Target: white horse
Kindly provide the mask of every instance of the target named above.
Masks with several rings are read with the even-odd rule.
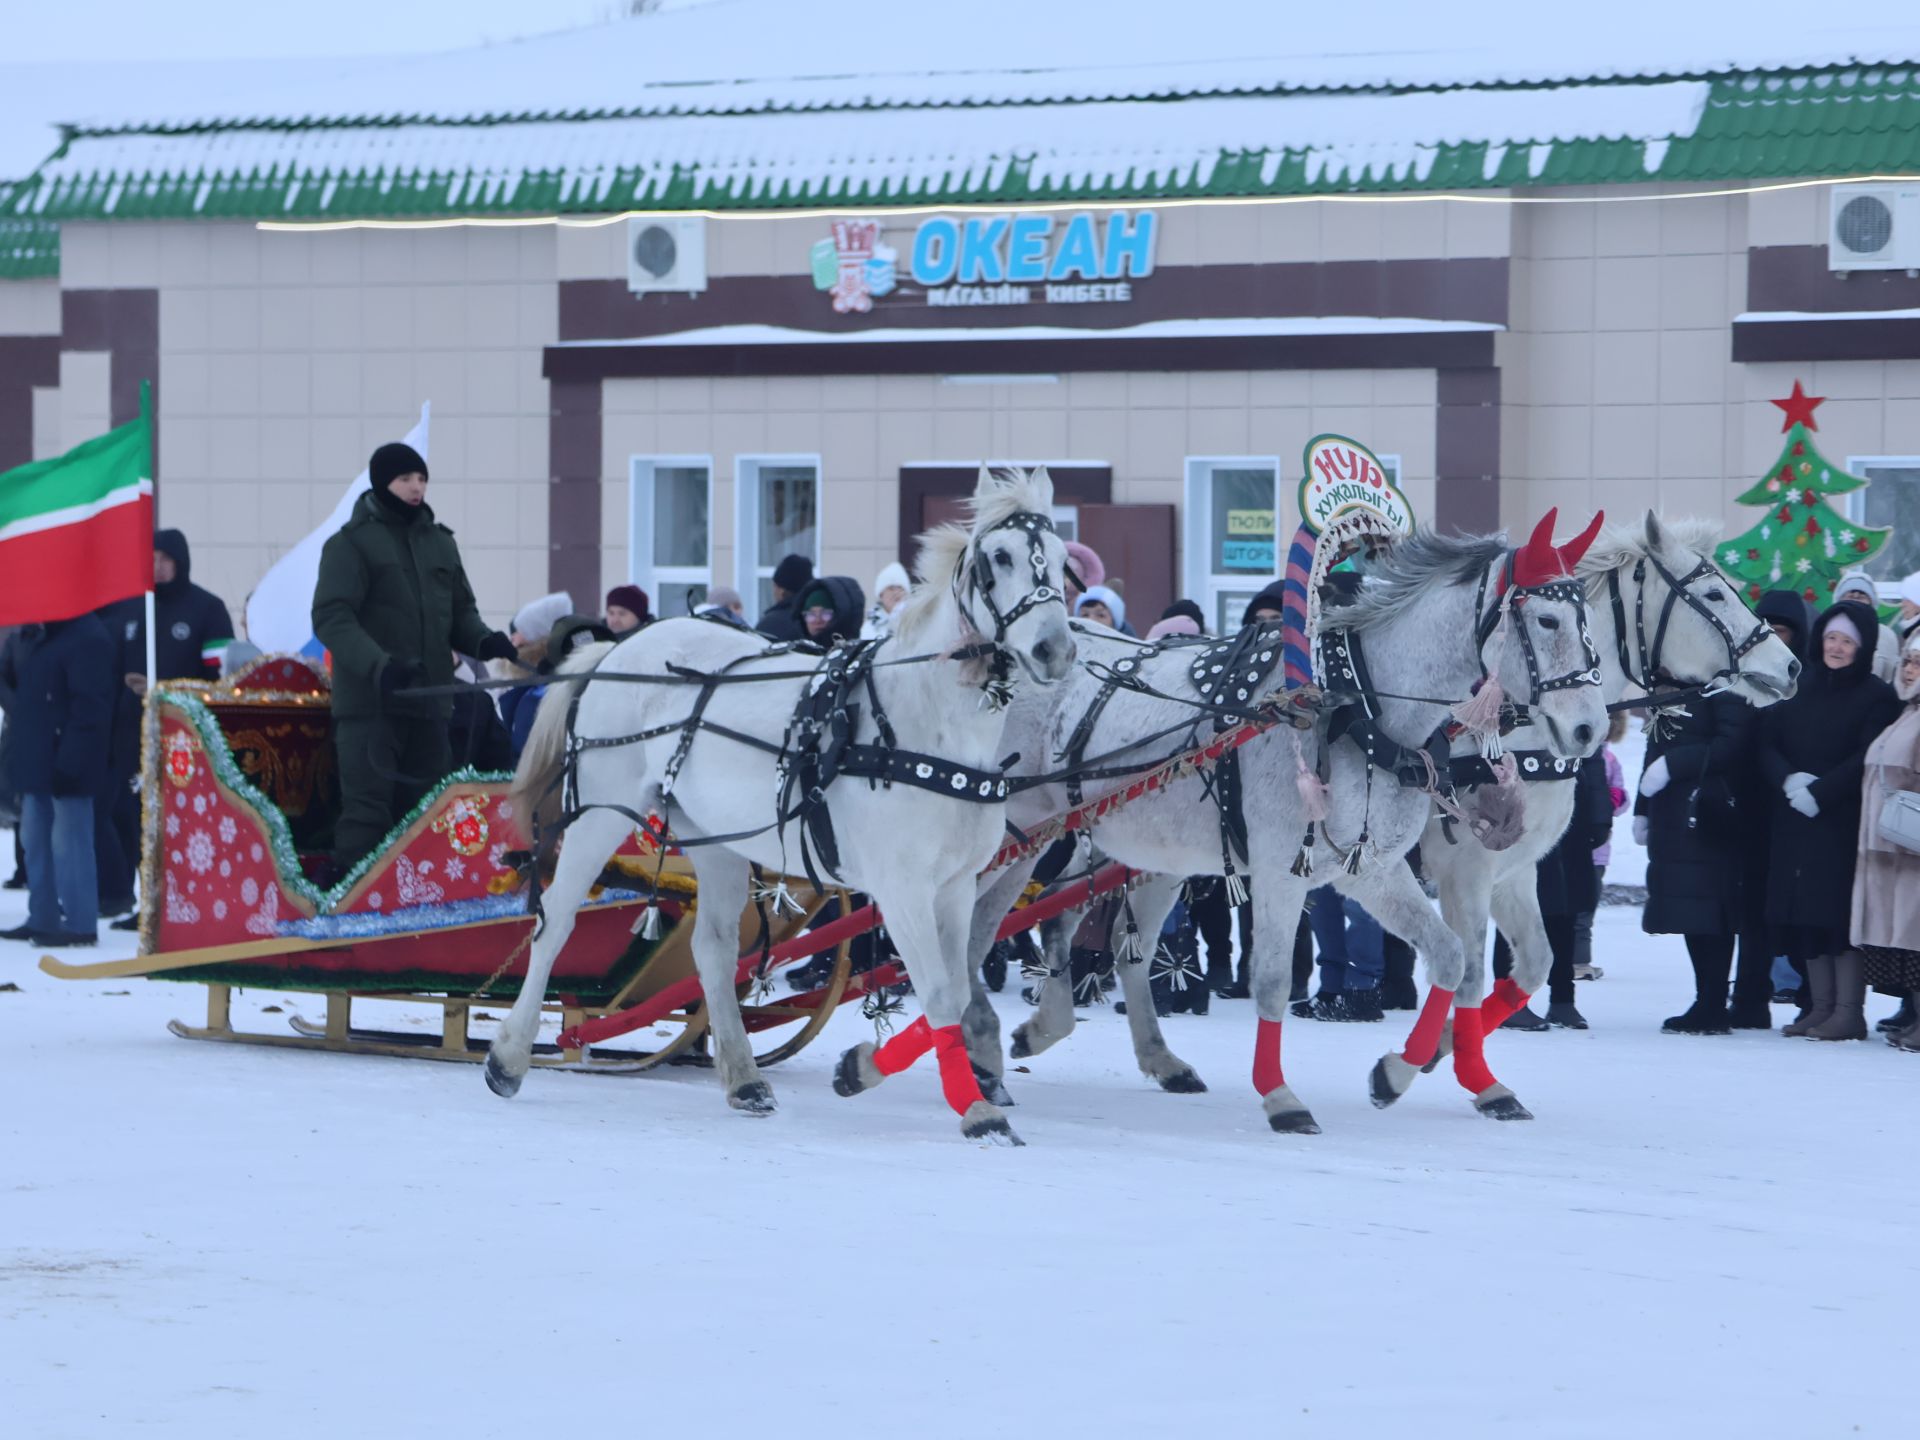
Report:
[[[876,783],[870,766],[823,788],[838,863],[819,852],[820,868],[834,880],[871,895],[885,917],[926,1013],[891,1043],[888,1062],[904,1065],[929,1049],[938,1050],[944,1089],[968,1136],[1018,1144],[1000,1111],[982,1099],[966,1062],[958,1024],[967,999],[965,947],[978,874],[994,854],[1004,831],[1004,701],[1025,685],[1053,686],[1069,672],[1075,651],[1063,604],[1064,546],[1051,529],[1052,485],[1044,471],[994,478],[982,469],[970,529],[948,526],[925,537],[917,586],[895,631],[836,703],[818,742],[823,757],[841,740],[894,750],[901,764]],[[823,660],[768,650],[766,640],[706,620],[661,621],[613,647],[590,647],[560,673],[593,672],[587,682],[556,683],[544,701],[515,779],[516,810],[526,816],[542,801],[550,822],[564,793],[572,810],[519,999],[490,1050],[486,1081],[498,1094],[513,1095],[526,1073],[549,974],[592,882],[641,814],[657,811],[686,848],[699,885],[694,952],[715,1039],[715,1061],[730,1104],[752,1115],[772,1112],[774,1095],[757,1070],[734,995],[751,864],[788,874],[807,842],[800,819],[778,823],[789,763],[815,746],[795,739],[797,707],[849,669],[850,652],[836,649]],[[723,673],[726,681],[709,687],[698,678]],[[648,677],[657,683],[620,683],[620,676]]]
[[[1555,551],[1548,517],[1517,557],[1498,536],[1465,540],[1424,534],[1402,544],[1374,567],[1359,601],[1323,616],[1323,623],[1355,636],[1377,691],[1378,731],[1339,739],[1328,748],[1328,819],[1312,831],[1310,877],[1294,873],[1309,815],[1293,742],[1283,728],[1251,741],[1239,751],[1257,944],[1250,966],[1259,1023],[1253,1080],[1273,1130],[1315,1134],[1319,1126],[1285,1081],[1280,1058],[1281,1029],[1290,988],[1291,940],[1307,891],[1330,881],[1422,952],[1437,990],[1451,994],[1464,970],[1459,940],[1440,920],[1402,860],[1427,822],[1430,794],[1401,784],[1386,750],[1422,747],[1490,668],[1510,694],[1531,699],[1557,754],[1582,756],[1599,741],[1607,721],[1598,685],[1584,678],[1593,664],[1584,605],[1571,584],[1536,588],[1568,571],[1591,536]],[[1056,753],[1104,688],[1098,671],[1136,661],[1135,673],[1155,694],[1117,688],[1098,712],[1088,755],[1135,754],[1142,766],[1184,742],[1142,741],[1197,715],[1192,705],[1160,697],[1192,693],[1186,677],[1193,649],[1179,645],[1148,654],[1135,642],[1080,629],[1081,661],[1069,683],[1050,696],[1049,750]],[[1178,876],[1224,873],[1220,815],[1201,778],[1190,778],[1153,792],[1099,821],[1096,841],[1110,857],[1156,877],[1131,896],[1133,925],[1150,947],[1178,890]],[[1145,1074],[1175,1092],[1205,1089],[1189,1065],[1166,1048],[1148,993],[1144,964],[1121,964],[1136,1057]],[[1015,1032],[1015,1057],[1040,1053],[1073,1030],[1072,990],[1062,982],[1043,986],[1037,1011]],[[999,1076],[997,1021],[978,991],[968,1017],[971,1054],[991,1081]],[[977,961],[1024,875],[992,878],[975,914],[974,947]],[[1520,570],[1511,623],[1519,638],[1494,651],[1489,634],[1511,555]],[[1024,796],[1013,816],[1065,809],[1069,799],[1058,785]],[[1424,1011],[1419,1032],[1436,1045],[1446,1012]],[[1108,780],[1087,786],[1094,797],[1127,783]]]
[[[1680,521],[1665,526],[1649,511],[1642,524],[1608,531],[1589,551],[1575,572],[1586,588],[1606,701],[1619,701],[1630,682],[1646,689],[1708,685],[1733,691],[1758,708],[1792,695],[1800,667],[1789,648],[1747,609],[1735,586],[1710,559],[1719,534],[1710,522]],[[1422,844],[1423,865],[1439,885],[1442,914],[1463,943],[1467,970],[1456,996],[1452,1043],[1454,1072],[1481,1112],[1499,1119],[1529,1119],[1531,1113],[1493,1076],[1484,1059],[1483,1041],[1540,988],[1552,962],[1535,886],[1536,865],[1557,843],[1571,821],[1575,787],[1552,776],[1527,787],[1522,837],[1508,849],[1490,852],[1463,826],[1450,839],[1436,817]],[[1419,1071],[1402,1056],[1388,1055],[1374,1068],[1371,1085],[1374,1102],[1382,1107],[1400,1098]],[[1487,992],[1484,973],[1489,917],[1509,939],[1514,972]],[[1539,747],[1537,728],[1526,724],[1506,738],[1509,749],[1522,753]]]

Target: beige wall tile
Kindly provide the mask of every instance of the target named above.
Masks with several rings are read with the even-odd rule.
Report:
[[[262,424],[258,418],[231,416],[212,419],[209,426],[210,442],[207,470],[209,479],[252,482],[256,480],[260,471]],[[248,530],[234,539],[260,539],[258,514],[256,508]]]
[[[1847,361],[1843,362],[1818,362],[1810,367],[1801,367],[1801,377],[1808,393],[1828,397],[1830,403],[1816,411],[1816,421],[1824,424],[1831,412],[1831,402],[1837,400],[1877,400],[1886,392],[1885,362],[1873,361]],[[1777,392],[1782,398],[1790,392],[1790,383]],[[1812,372],[1810,378],[1803,373],[1809,368]]]
[[[303,482],[308,478],[311,449],[311,420],[282,416],[274,419],[265,431],[260,458],[260,477],[263,482],[289,484]],[[326,496],[326,503],[316,514],[309,510],[309,526],[316,524],[329,513],[351,477],[343,475],[333,486],[316,485],[309,488]],[[273,493],[269,492],[263,508],[263,517],[278,518]]]
[[[1249,373],[1244,371],[1194,373],[1189,388],[1189,403],[1195,408],[1228,408],[1243,411],[1249,407],[1251,390]]]
[[[1724,467],[1724,438],[1719,405],[1689,405],[1668,403],[1659,408],[1659,475],[1697,477],[1721,475]]]
[[[17,280],[0,283],[0,336],[58,334],[62,328],[60,292],[60,283],[56,276],[42,279]]]
[[[264,284],[305,287],[313,282],[313,257],[320,232],[274,231],[257,233],[260,279]]]
[[[1372,372],[1367,370],[1342,370],[1320,370],[1308,372],[1310,387],[1310,402],[1314,407],[1335,406],[1363,406],[1371,403],[1373,396]]]
[[[210,283],[222,288],[257,286],[261,281],[261,234],[251,225],[239,223],[208,226],[206,235],[211,271]]]
[[[1639,404],[1655,401],[1658,392],[1661,336],[1654,332],[1607,331],[1591,334],[1593,373],[1593,399],[1597,405]]]
[[[262,347],[272,349],[307,350],[314,344],[313,320],[315,293],[308,287],[275,287],[261,290],[260,332]],[[163,345],[167,344],[163,318]]]
[[[158,225],[160,277],[158,283],[164,287],[205,286],[212,281],[211,252],[204,239],[205,225],[181,222]],[[68,239],[80,226],[63,225],[63,281],[71,287],[80,283],[67,268],[65,257]]]
[[[160,391],[163,408],[163,422],[177,415],[198,415],[208,413],[212,394],[211,362],[207,355],[196,353],[162,353],[160,365]]]
[[[1588,256],[1594,255],[1597,220],[1592,206],[1577,204],[1535,206],[1527,210],[1528,252],[1534,259],[1563,257]]]
[[[1248,412],[1243,408],[1234,410],[1216,409],[1198,409],[1189,411],[1186,417],[1185,455],[1231,455],[1248,453],[1251,445],[1251,432]]]
[[[1514,208],[1501,203],[1445,202],[1445,256],[1451,258],[1474,257],[1499,257],[1515,253],[1515,225]],[[1510,191],[1488,191],[1484,194],[1490,201],[1508,195]]]
[[[413,360],[411,355],[403,353],[377,353],[366,356],[359,365],[360,383],[359,412],[370,418],[409,415],[419,402],[412,394]]]
[[[1747,243],[1754,246],[1799,245],[1824,244],[1827,232],[1827,193],[1823,186],[1766,191],[1747,197]]]
[[[1609,256],[1641,256],[1661,254],[1659,202],[1649,199],[1595,205],[1595,254]]]
[[[1410,405],[1415,406],[1432,406],[1437,401],[1437,376],[1432,369],[1409,369],[1372,370],[1373,399],[1376,404],[1384,406]]]
[[[262,341],[260,291],[249,288],[218,288],[209,291],[208,330],[208,347],[216,350],[255,351]]]
[[[1727,332],[1722,328],[1707,330],[1669,330],[1660,336],[1659,377],[1659,398],[1667,402],[1720,402],[1727,398],[1733,386]]]
[[[1008,450],[1013,457],[1032,460],[1069,458],[1069,434],[1068,417],[1064,410],[1042,411],[1013,411],[1009,417],[1009,437]]]
[[[1368,206],[1380,212],[1379,254],[1382,259],[1403,259],[1437,257],[1446,254],[1447,219],[1445,202],[1435,202]]]
[[[772,452],[787,454],[821,454],[826,433],[821,414],[816,410],[800,412],[772,412],[766,418],[766,445]]]
[[[712,409],[712,382],[704,377],[673,377],[658,380],[655,385],[659,408],[664,413],[691,414],[705,414]]]
[[[1726,259],[1723,253],[1666,256],[1660,263],[1660,324],[1667,329],[1726,327],[1732,317],[1725,307],[1727,282]]]
[[[824,407],[824,384],[819,376],[786,376],[773,378],[766,381],[765,396],[766,408],[771,412],[798,411],[816,414]]]
[[[1659,411],[1654,405],[1612,405],[1596,408],[1593,413],[1592,466],[1595,475],[1653,477],[1658,473],[1659,441]]]
[[[987,458],[995,449],[989,414],[985,411],[944,410],[935,412],[932,418],[932,456],[919,458],[955,458],[969,463]]]
[[[68,289],[103,288],[112,285],[112,225],[108,223],[69,222],[61,225],[61,283]]]
[[[203,409],[209,415],[238,418],[257,418],[264,414],[287,412],[270,410],[262,384],[266,360],[289,361],[305,357],[217,352],[207,357],[209,369],[209,389]]]
[[[1532,338],[1529,383],[1532,403],[1539,405],[1569,405],[1590,403],[1594,393],[1594,347],[1591,333],[1568,333],[1537,334]]]
[[[517,397],[516,358],[513,352],[493,350],[470,350],[465,356],[465,406],[477,415],[511,415],[518,411]]]
[[[1661,322],[1659,284],[1661,262],[1657,258],[1639,257],[1600,258],[1595,261],[1595,328],[1603,330],[1642,330],[1658,328]]]
[[[313,298],[312,323],[313,344],[317,351],[354,352],[360,350],[363,336],[361,306],[357,303],[358,291],[342,289],[316,292]]]
[[[159,347],[163,353],[185,349],[205,349],[211,337],[211,311],[214,302],[208,300],[204,290],[160,290],[159,295]],[[53,330],[61,330],[57,312]]]
[[[1195,210],[1161,211],[1159,243],[1166,244],[1170,235],[1183,252],[1190,248],[1194,263],[1221,264],[1241,262],[1249,255],[1258,252],[1260,241],[1259,206],[1223,206]],[[1187,263],[1169,259],[1166,263]]]
[[[1534,405],[1530,413],[1530,473],[1543,481],[1584,480],[1591,474],[1591,443],[1592,411],[1584,405]]]
[[[395,287],[371,286],[360,292],[360,343],[368,351],[410,349],[416,345],[411,310],[404,294]],[[437,337],[425,337],[428,343],[440,343]]]
[[[458,415],[470,409],[466,389],[466,354],[459,350],[427,350],[415,352],[411,357],[410,393],[425,403],[431,403],[439,415]]]
[[[1319,205],[1321,228],[1321,254],[1324,259],[1377,259],[1382,253],[1386,206],[1374,203],[1329,201]]]
[[[1127,404],[1134,409],[1157,408],[1185,408],[1188,403],[1189,377],[1185,372],[1128,372],[1127,377]]]
[[[1661,222],[1661,246],[1665,255],[1696,254],[1724,254],[1729,248],[1729,237],[1733,212],[1733,202],[1729,197],[1714,196],[1705,198],[1669,199],[1656,206]]]

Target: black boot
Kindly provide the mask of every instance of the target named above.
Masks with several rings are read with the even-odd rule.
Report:
[[[1663,1033],[1698,1035],[1724,1035],[1732,1033],[1729,1017],[1724,1003],[1717,1007],[1708,1002],[1697,999],[1694,1005],[1681,1014],[1664,1020],[1661,1028]]]
[[[1885,1033],[1897,1033],[1913,1027],[1916,1022],[1916,1017],[1911,998],[1904,1000],[1895,1012],[1877,1022],[1874,1027],[1877,1031]]]
[[[1729,1010],[1730,1029],[1770,1030],[1772,1026],[1771,1009],[1766,996],[1755,998],[1738,996]]]

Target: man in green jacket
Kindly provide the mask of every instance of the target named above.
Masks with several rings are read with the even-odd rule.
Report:
[[[410,687],[448,685],[454,678],[453,651],[486,659],[512,659],[516,652],[510,639],[482,622],[451,530],[437,522],[424,500],[429,476],[424,459],[408,445],[393,442],[376,449],[369,462],[370,491],[323,548],[312,612],[314,633],[331,654],[334,736],[343,802],[335,836],[336,863],[348,868],[379,845],[390,828],[453,768],[448,733],[450,700],[404,697]]]

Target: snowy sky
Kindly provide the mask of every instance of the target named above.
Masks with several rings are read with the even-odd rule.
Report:
[[[8,61],[179,59],[232,59],[311,55],[348,55],[438,50],[509,39],[611,18],[621,7],[617,0],[342,0],[314,4],[237,0],[62,0],[58,3],[15,6],[6,23]]]

